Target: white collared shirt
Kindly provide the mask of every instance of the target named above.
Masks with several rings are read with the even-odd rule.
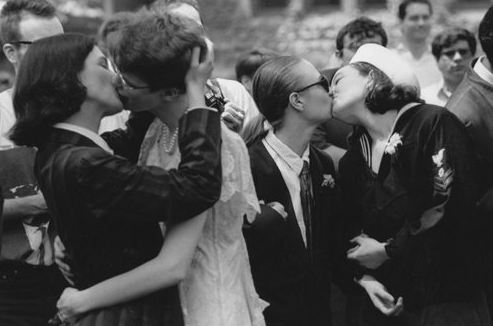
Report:
[[[452,95],[452,93],[448,91],[445,87],[443,77],[439,82],[422,89],[421,94],[421,98],[425,100],[429,104],[444,106]]]
[[[14,125],[16,121],[10,89],[0,93],[0,149],[9,149],[15,146],[13,143],[7,135],[7,134]]]
[[[302,170],[304,161],[309,162],[309,145],[303,153],[302,157],[300,157],[279,139],[274,134],[273,130],[270,130],[266,137],[262,140],[264,145],[279,169],[290,194],[290,196],[294,211],[301,233],[304,242],[306,247],[306,229],[303,216],[303,212],[300,193],[301,189],[300,180],[300,174]]]
[[[438,82],[442,77],[440,70],[439,70],[437,62],[430,50],[426,51],[420,58],[415,58],[409,49],[405,45],[401,43],[397,47],[394,51],[405,60],[409,63],[416,76],[418,79],[421,89],[425,88],[433,84]]]
[[[86,128],[67,123],[57,123],[52,127],[56,128],[66,130],[77,133],[89,139],[95,143],[97,145],[106,151],[111,154],[113,154],[113,151],[103,139],[97,134],[90,130]]]
[[[493,73],[488,70],[484,65],[482,62],[485,57],[486,56],[481,56],[475,63],[473,68],[474,70],[480,77],[481,78],[488,83],[493,86]]]

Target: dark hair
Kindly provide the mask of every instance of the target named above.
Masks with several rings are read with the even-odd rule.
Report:
[[[344,47],[344,37],[347,35],[352,38],[356,36],[357,37],[362,39],[365,38],[371,38],[376,36],[380,36],[382,40],[382,46],[387,47],[388,38],[386,33],[380,22],[377,22],[367,17],[363,16],[358,18],[351,21],[340,29],[337,35],[336,40],[336,46],[337,50],[341,51]]]
[[[254,143],[257,139],[262,138],[265,133],[264,126],[265,117],[260,113],[259,113],[250,120],[243,128],[241,132],[241,135],[247,147]]]
[[[395,85],[386,74],[372,64],[364,62],[357,62],[350,65],[358,70],[361,75],[368,76],[372,71],[373,77],[373,88],[370,90],[365,99],[365,105],[371,112],[383,114],[384,113],[391,110],[398,110],[407,104],[413,102],[424,103],[424,101],[419,98],[419,89],[409,85]]]
[[[486,56],[490,62],[493,62],[493,5],[487,11],[479,25],[478,33],[478,37],[482,48]]]
[[[407,7],[412,4],[414,3],[425,4],[429,7],[430,15],[433,13],[433,9],[431,4],[430,1],[426,0],[406,0],[401,3],[400,4],[398,8],[398,17],[401,21],[405,19],[407,12]]]
[[[43,18],[50,19],[56,16],[56,10],[54,6],[48,2],[43,0],[9,0],[2,8],[0,12],[0,31],[3,44],[15,41],[21,40],[22,35],[20,35],[19,24],[21,20],[26,13]]]
[[[236,75],[237,80],[240,81],[243,76],[253,77],[253,76],[260,66],[261,66],[266,62],[280,55],[275,52],[268,49],[264,49],[253,49],[247,53],[243,54],[237,62],[235,67]]]
[[[302,62],[301,58],[293,56],[283,56],[271,60],[260,67],[254,76],[252,89],[253,97],[262,115],[274,126],[281,120],[289,103],[289,96],[294,90],[298,88],[297,82],[298,76],[293,73],[293,67]]]
[[[115,62],[120,71],[134,74],[148,83],[152,90],[176,88],[181,92],[185,92],[185,77],[189,67],[192,49],[199,46],[204,57],[207,48],[205,41],[203,28],[193,20],[166,13],[159,14],[147,12],[143,12],[132,22],[125,26],[121,31],[118,44],[113,54]]]
[[[20,66],[13,94],[13,103],[17,121],[12,130],[10,137],[16,144],[39,147],[43,142],[53,124],[64,121],[79,110],[86,97],[86,89],[79,80],[79,74],[83,69],[86,58],[94,47],[94,41],[89,37],[82,34],[72,33],[67,33],[41,39],[33,43],[26,53]]]
[[[125,25],[131,22],[135,14],[131,12],[124,11],[122,12],[118,12],[110,16],[103,22],[98,30],[97,37],[97,41],[99,46],[103,53],[108,54],[114,52],[114,48],[116,43],[117,34],[122,30]]]
[[[476,52],[476,39],[474,35],[466,29],[456,27],[449,30],[446,30],[438,34],[434,39],[432,43],[432,52],[437,61],[439,60],[443,49],[447,48],[452,46],[461,40],[467,41],[470,50],[472,55],[474,56]]]

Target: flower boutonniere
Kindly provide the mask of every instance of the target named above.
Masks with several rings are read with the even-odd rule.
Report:
[[[335,187],[335,180],[331,174],[323,174],[323,181],[321,185],[321,187],[328,187],[332,189]]]
[[[384,151],[386,154],[393,155],[397,152],[397,146],[402,145],[402,138],[400,134],[396,133],[394,133],[390,138],[385,147]]]

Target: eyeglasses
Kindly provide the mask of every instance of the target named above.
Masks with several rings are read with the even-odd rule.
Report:
[[[452,49],[450,50],[442,51],[442,55],[444,55],[449,58],[452,59],[455,57],[456,53],[459,53],[461,57],[470,57],[471,55],[471,51],[468,49]]]
[[[21,44],[30,45],[34,42],[30,41],[12,41],[7,43],[14,44]]]
[[[119,70],[115,67],[114,68],[114,69],[116,73],[120,80],[123,87],[129,90],[136,90],[145,89],[149,89],[152,87],[148,86],[136,86],[131,84],[126,80],[125,79]]]
[[[314,83],[297,90],[293,91],[296,92],[301,92],[310,88],[314,86],[319,85],[323,87],[326,92],[329,92],[329,83],[327,79],[323,76],[320,76],[318,81]]]

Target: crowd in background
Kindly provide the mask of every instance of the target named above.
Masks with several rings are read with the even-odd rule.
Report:
[[[260,47],[240,56],[235,66],[236,80],[211,77],[215,53],[201,18],[197,0],[158,0],[136,12],[119,12],[106,18],[95,37],[64,32],[54,6],[45,0],[9,0],[0,11],[0,31],[4,53],[15,69],[14,86],[0,93],[0,252],[0,325],[135,325],[302,326],[337,325],[333,311],[334,298],[345,301],[345,325],[492,325],[493,303],[493,145],[493,7],[487,8],[476,35],[458,25],[430,38],[433,7],[429,0],[404,0],[397,9],[403,40],[396,48],[387,49],[388,35],[381,23],[364,16],[349,21],[337,34],[335,56],[341,65],[319,71],[306,59]],[[483,54],[476,57],[478,40]]]

